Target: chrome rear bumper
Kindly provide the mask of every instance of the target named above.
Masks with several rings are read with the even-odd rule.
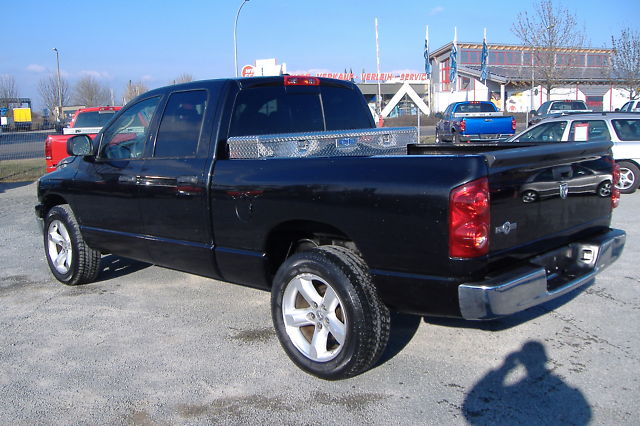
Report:
[[[551,300],[578,288],[592,284],[596,275],[618,259],[624,248],[626,237],[625,231],[611,229],[609,232],[587,240],[573,243],[530,260],[528,265],[522,266],[483,281],[459,285],[458,291],[460,312],[465,319],[476,320],[491,319],[512,314]]]

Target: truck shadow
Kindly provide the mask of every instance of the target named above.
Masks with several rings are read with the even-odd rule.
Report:
[[[389,340],[386,348],[377,364],[380,365],[385,363],[393,358],[401,352],[405,348],[415,335],[421,323],[421,316],[391,312],[391,326]]]
[[[572,300],[589,287],[589,285],[566,294],[553,300],[518,313],[502,318],[485,321],[471,321],[455,318],[427,317],[429,316],[422,317],[425,323],[447,327],[463,328],[467,328],[491,331],[500,331],[512,328],[549,313]]]
[[[151,264],[146,263],[113,255],[107,255],[101,258],[100,273],[95,282],[99,282],[117,278],[133,273],[152,266]]]
[[[524,344],[521,350],[509,354],[499,368],[490,371],[476,383],[466,395],[461,411],[467,421],[472,425],[557,424],[587,425],[593,416],[589,403],[579,389],[571,387],[545,366],[549,360],[543,344],[536,341],[529,341]]]

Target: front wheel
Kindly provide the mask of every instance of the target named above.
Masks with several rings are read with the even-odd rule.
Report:
[[[95,280],[99,272],[100,258],[100,253],[87,246],[80,232],[79,226],[69,205],[64,204],[53,207],[47,213],[44,224],[44,246],[49,267],[55,278],[64,284],[73,285],[91,282]]]
[[[620,178],[616,185],[620,192],[624,194],[628,194],[632,193],[636,191],[640,183],[638,180],[639,174],[640,176],[640,171],[636,165],[630,162],[624,161],[619,161],[620,171]]]
[[[331,380],[347,378],[361,373],[372,367],[384,351],[389,335],[390,318],[388,309],[380,300],[364,261],[352,251],[338,246],[324,246],[295,254],[283,263],[276,274],[272,291],[272,317],[279,340],[287,354],[297,366],[309,373],[321,378]]]

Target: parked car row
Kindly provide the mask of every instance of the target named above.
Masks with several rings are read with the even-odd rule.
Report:
[[[636,192],[640,182],[640,115],[635,113],[617,113],[587,113],[566,115],[548,118],[507,140],[507,142],[552,142],[609,141],[613,142],[613,157],[620,167],[620,179],[616,186],[625,194]]]

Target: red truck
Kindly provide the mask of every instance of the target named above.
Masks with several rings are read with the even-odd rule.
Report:
[[[79,134],[87,134],[93,139],[103,126],[110,121],[110,120],[121,107],[117,106],[104,106],[102,107],[94,107],[79,109],[74,115],[68,127],[63,129],[63,135],[48,135],[45,141],[45,149],[46,169],[47,173],[55,170],[59,162],[64,158],[68,156],[66,147],[67,141],[71,136]]]

